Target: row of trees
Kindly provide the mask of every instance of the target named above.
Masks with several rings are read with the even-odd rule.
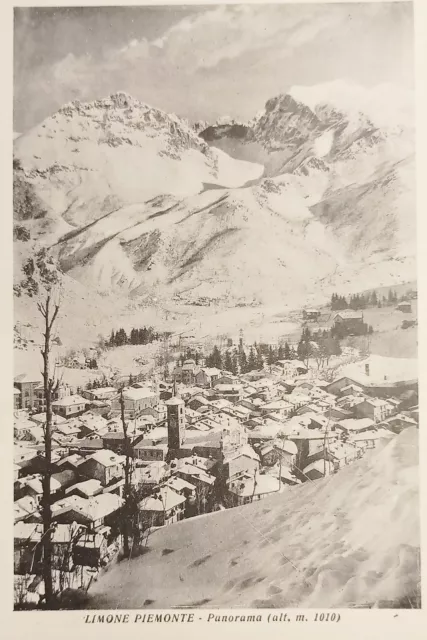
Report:
[[[336,311],[347,309],[360,310],[370,307],[379,307],[392,306],[396,304],[400,301],[406,299],[405,295],[399,297],[395,291],[390,289],[387,296],[377,294],[376,290],[370,293],[351,295],[348,300],[345,296],[343,296],[333,293],[331,297],[331,310]]]
[[[132,328],[129,334],[129,336],[123,328],[116,331],[112,330],[109,340],[107,344],[111,347],[116,347],[130,344],[131,345],[145,345],[159,340],[163,336],[150,327],[144,327],[140,328]]]

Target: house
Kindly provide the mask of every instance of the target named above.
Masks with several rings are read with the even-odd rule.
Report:
[[[360,418],[369,418],[376,423],[381,422],[393,413],[393,406],[386,401],[378,398],[369,398],[364,399],[363,401],[355,405],[354,410],[356,416]]]
[[[223,459],[223,477],[230,481],[243,475],[253,475],[259,471],[260,465],[260,457],[248,443],[238,450],[231,453]]]
[[[313,460],[313,458],[323,452],[328,442],[332,442],[338,438],[338,434],[331,432],[326,433],[322,430],[309,428],[304,425],[298,425],[293,419],[284,426],[283,431],[289,440],[293,441],[297,447],[297,452],[295,460],[295,465],[298,469],[302,469]]]
[[[412,311],[411,303],[407,301],[402,301],[397,305],[396,309],[404,313],[411,313]]]
[[[294,467],[298,450],[296,443],[289,439],[280,439],[275,441],[274,446],[274,451],[276,452],[278,460],[281,461],[281,465],[291,469]]]
[[[347,310],[343,310],[335,314],[333,321],[333,328],[338,334],[343,336],[348,335],[360,335],[364,333],[365,326],[363,313],[359,311]]]
[[[290,413],[295,406],[291,403],[282,399],[277,399],[261,406],[260,409],[262,415],[274,414],[281,418],[286,418]]]
[[[240,402],[243,398],[243,386],[240,384],[235,384],[217,383],[214,388],[216,396],[230,401],[231,402]]]
[[[152,417],[155,423],[157,423],[165,421],[167,417],[167,407],[164,402],[160,402],[154,407],[147,407],[141,411],[141,417],[148,416]]]
[[[194,410],[187,406],[186,409],[185,413],[186,421],[187,428],[198,421],[202,416],[202,414],[198,411]]]
[[[99,480],[105,488],[114,481],[124,478],[123,457],[116,454],[112,450],[102,449],[86,458],[83,463],[79,465],[79,474],[85,478]]]
[[[333,469],[336,471],[342,467],[349,464],[361,456],[360,448],[356,447],[354,443],[348,442],[337,441],[329,444],[328,445],[326,453],[327,459],[331,461],[333,465]]]
[[[313,480],[320,479],[333,473],[333,467],[331,463],[324,459],[318,459],[306,465],[303,469],[303,473],[304,479]]]
[[[262,475],[258,473],[254,475],[248,475],[236,478],[228,486],[228,493],[233,506],[238,506],[259,500],[272,494],[280,491],[281,487],[281,480],[269,475]]]
[[[383,422],[384,426],[394,433],[398,434],[404,429],[409,427],[413,427],[418,425],[417,421],[413,418],[406,415],[402,413],[397,414],[397,415],[390,417]]]
[[[382,428],[376,428],[371,430],[358,433],[350,434],[348,442],[353,444],[357,447],[361,448],[363,451],[367,449],[375,448],[377,444],[381,439],[394,437],[392,433],[386,429]]]
[[[34,407],[38,412],[46,412],[46,402],[44,389],[44,385],[41,384],[34,389],[34,394],[35,398]],[[68,385],[59,384],[57,388],[52,392],[52,400],[55,401],[71,395],[71,391]]]
[[[259,443],[265,443],[274,440],[280,432],[282,428],[281,422],[274,420],[267,416],[251,420],[245,424],[250,430],[248,433],[248,442],[253,445]]]
[[[14,502],[14,522],[27,521],[33,518],[38,516],[39,512],[40,505],[38,497],[36,496],[27,495],[15,501]]]
[[[372,419],[368,418],[360,418],[356,419],[352,418],[351,419],[347,419],[336,422],[336,427],[342,431],[346,432],[347,434],[354,433],[360,433],[366,431],[371,430],[375,423]]]
[[[82,433],[82,428],[77,420],[71,420],[62,424],[58,424],[55,431],[57,435],[58,434],[71,438],[79,438]]]
[[[24,497],[29,496],[35,499],[39,504],[43,493],[42,478],[41,474],[33,474],[17,480],[14,484],[14,496],[15,500],[19,500]],[[51,476],[50,483],[50,490],[52,495],[54,495],[61,490],[61,483]]]
[[[65,496],[72,495],[76,495],[80,496],[84,498],[89,498],[103,493],[103,487],[100,481],[93,479],[89,479],[72,485],[67,488],[65,492]]]
[[[326,386],[326,392],[337,396],[341,395],[341,391],[351,386],[355,386],[364,389],[359,385],[357,383],[346,376],[338,378]]]
[[[202,464],[203,459],[199,456],[192,456],[188,458],[184,458],[171,462],[172,473],[193,485],[198,489],[209,490],[215,483],[216,477],[210,473],[209,474],[210,468]]]
[[[104,401],[110,401],[114,399],[114,398],[118,396],[118,392],[116,388],[112,387],[102,387],[83,391],[82,394],[86,399],[93,401],[93,400]]]
[[[341,397],[345,396],[354,395],[359,395],[363,394],[363,388],[355,384],[350,384],[345,386],[338,392]]]
[[[70,454],[78,454],[80,455],[91,454],[104,448],[103,440],[95,436],[90,436],[92,437],[82,439],[75,441],[69,446],[69,450]]]
[[[126,453],[126,437],[123,431],[117,432],[109,432],[102,436],[104,448],[115,452],[116,454],[121,455]],[[139,433],[134,433],[134,431],[130,430],[127,436],[128,438],[128,446],[132,447],[143,438],[143,434]]]
[[[186,498],[175,491],[168,486],[163,486],[156,492],[142,500],[138,505],[140,527],[145,530],[151,527],[156,527],[168,525],[177,522],[183,518]]]
[[[109,526],[116,525],[120,510],[123,505],[123,501],[121,497],[112,493],[102,493],[102,494],[86,499],[76,495],[72,495],[54,503],[52,506],[52,518],[57,522],[63,524],[69,524],[74,522],[84,525],[92,532],[101,530],[105,525]]]
[[[66,396],[61,399],[56,401],[52,403],[52,408],[53,412],[65,418],[75,417],[85,412],[86,406],[86,399],[79,395],[72,395],[70,396]]]
[[[196,486],[185,480],[176,476],[172,476],[166,481],[164,486],[166,486],[170,488],[180,495],[187,499],[195,497],[196,493]]]
[[[133,451],[135,459],[145,462],[164,462],[166,459],[168,451],[168,447],[167,443],[163,443],[153,444],[152,440],[142,439],[133,446]]]
[[[213,386],[220,376],[222,372],[216,368],[211,368],[203,367],[194,375],[194,383],[196,386],[205,387],[209,388]]]
[[[36,398],[35,389],[39,387],[41,383],[41,377],[36,375],[34,376],[24,373],[14,377],[14,387],[16,387],[20,393],[21,397],[20,404],[20,408],[25,409],[30,409],[36,407]]]
[[[122,394],[124,405],[124,410],[125,418],[129,420],[134,420],[140,417],[144,409],[151,407],[156,407],[159,403],[159,395],[157,391],[147,387],[137,388],[129,387],[124,389]],[[121,415],[121,397],[117,396],[112,402],[112,412]]]
[[[305,375],[308,371],[308,367],[302,362],[298,360],[280,360],[275,364],[281,368],[282,372],[288,376],[299,375]],[[291,386],[295,386],[293,381],[289,380],[286,380],[285,383]]]
[[[275,465],[278,459],[278,455],[272,443],[265,443],[258,447],[258,452],[262,466],[266,466],[271,467]]]
[[[168,465],[162,461],[158,461],[154,462],[151,462],[142,467],[137,467],[133,470],[132,477],[132,483],[140,487],[149,488],[153,489],[167,479],[171,473]]]
[[[309,321],[318,321],[321,315],[321,311],[317,309],[309,308],[311,309],[307,309],[303,310],[303,319]]]
[[[21,391],[16,387],[13,388],[14,400],[14,411],[20,410],[22,408],[21,401]]]
[[[399,396],[406,392],[418,391],[418,362],[416,358],[396,358],[374,355],[370,355],[369,357],[361,361],[354,362],[344,366],[342,370],[342,375],[363,388],[365,394],[375,397],[386,398]]]
[[[79,417],[79,422],[83,424],[88,435],[97,433],[101,431],[107,424],[107,420],[103,417],[92,412],[93,411],[88,411]]]
[[[42,574],[43,546],[40,544],[43,538],[43,526],[30,523],[18,522],[14,527],[14,574]],[[55,526],[52,531],[52,567],[64,571],[71,571],[73,567],[74,561],[72,553],[72,542],[77,536],[79,527],[64,524]]]
[[[38,452],[34,449],[20,444],[14,443],[14,456],[13,460],[14,464],[20,468],[19,476],[21,476],[25,473],[25,469],[30,466],[33,460],[38,457]]]
[[[192,358],[184,361],[183,365],[180,367],[175,367],[172,375],[175,382],[180,383],[191,386],[195,384],[195,379],[196,375],[200,373],[201,369]]]
[[[215,380],[214,385],[215,388],[218,384],[222,384],[231,385],[239,383],[239,378],[237,377],[232,374],[223,373]]]

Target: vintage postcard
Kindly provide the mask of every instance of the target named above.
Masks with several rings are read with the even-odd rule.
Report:
[[[278,3],[64,6],[15,6],[13,14],[13,157],[9,157],[13,212],[13,408],[3,419],[13,436],[13,479],[13,522],[7,510],[3,522],[13,528],[13,618],[19,630],[53,624],[64,633],[145,633],[185,632],[200,623],[213,632],[246,628],[281,635],[309,630],[335,635],[359,615],[394,623],[394,633],[416,637],[422,609],[418,334],[421,316],[417,210],[416,8],[412,2]]]

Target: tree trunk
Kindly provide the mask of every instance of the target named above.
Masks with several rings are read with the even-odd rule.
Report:
[[[125,557],[129,557],[130,550],[129,543],[129,515],[130,485],[130,443],[129,441],[127,427],[125,419],[124,406],[123,391],[121,391],[120,399],[121,411],[121,418],[124,436],[125,454],[125,473],[124,496],[124,506],[122,522],[123,550]]]
[[[43,543],[43,575],[45,591],[45,601],[48,609],[54,608],[54,600],[52,570],[52,525],[51,502],[51,489],[50,489],[52,470],[51,466],[52,462],[52,393],[54,386],[54,379],[50,377],[50,358],[51,338],[52,328],[59,309],[58,304],[55,307],[52,314],[50,314],[50,294],[47,294],[45,305],[41,304],[38,307],[44,319],[44,348],[42,352],[44,364],[43,376],[44,384],[44,391],[46,402],[45,445],[45,467],[42,480],[42,486],[43,490],[42,499]]]

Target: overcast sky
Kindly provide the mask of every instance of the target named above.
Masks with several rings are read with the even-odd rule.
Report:
[[[381,3],[376,4],[274,5],[222,5],[167,7],[127,7],[15,9],[14,74],[14,131],[24,132],[69,101],[77,99],[85,101],[107,96],[121,89],[143,101],[192,120],[202,119],[211,121],[222,115],[245,119],[253,117],[270,97],[285,92],[293,85],[311,85],[338,79],[350,80],[369,88],[388,81],[409,88],[413,87],[413,27],[411,3]]]

